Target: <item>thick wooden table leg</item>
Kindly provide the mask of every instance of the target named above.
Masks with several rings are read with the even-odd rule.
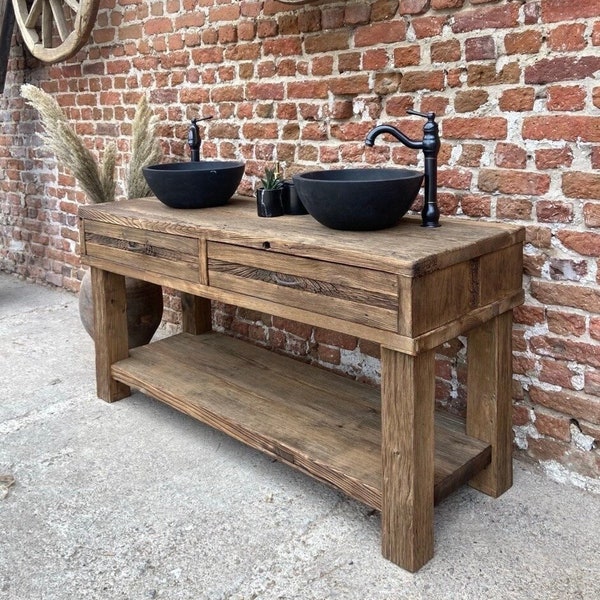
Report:
[[[512,486],[512,346],[511,342],[512,322],[512,311],[508,311],[469,332],[468,337],[467,409],[466,430],[467,434],[491,444],[492,448],[491,464],[470,481],[471,486],[496,498]]]
[[[209,299],[182,292],[181,294],[182,314],[182,329],[184,333],[188,333],[196,335],[211,331],[212,327],[211,304]]]
[[[111,366],[114,362],[128,357],[128,342],[126,308],[125,278],[123,276],[91,267],[92,290],[94,309],[94,318],[97,392],[98,397],[108,402],[112,402],[130,395],[130,388],[122,383],[115,380],[111,377]]]
[[[433,519],[434,499],[434,352],[430,351],[416,356],[406,355],[381,347],[382,371],[382,445],[383,477],[382,500],[382,552],[385,557],[405,569],[414,572],[432,558],[434,545]]]

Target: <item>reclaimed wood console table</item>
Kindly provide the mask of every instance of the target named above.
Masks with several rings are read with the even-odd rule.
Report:
[[[110,402],[128,396],[132,386],[320,480],[381,511],[382,555],[409,571],[416,571],[433,556],[433,505],[465,482],[494,497],[512,486],[511,385],[511,310],[522,302],[522,228],[510,225],[445,218],[440,229],[421,228],[419,219],[407,217],[395,228],[376,232],[342,232],[326,229],[308,216],[257,218],[255,203],[236,197],[225,207],[190,211],[169,209],[153,198],[80,207],[80,236],[82,261],[91,267],[95,317],[96,376],[99,397]],[[381,345],[381,390],[210,330],[212,299],[370,340]],[[128,351],[124,275],[146,280],[182,291],[182,333]],[[468,335],[466,420],[435,412],[435,348],[460,334]]]

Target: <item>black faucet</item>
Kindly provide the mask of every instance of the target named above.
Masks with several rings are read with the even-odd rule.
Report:
[[[208,120],[213,118],[212,115],[205,117],[192,119],[190,125],[188,129],[188,145],[190,146],[191,154],[191,162],[200,162],[200,150],[201,140],[197,123],[200,121]]]
[[[426,118],[427,121],[423,128],[424,135],[421,141],[413,140],[396,128],[386,124],[377,126],[368,133],[364,143],[371,148],[374,144],[375,140],[380,134],[389,133],[410,149],[423,150],[424,155],[425,197],[424,205],[421,214],[423,227],[439,227],[439,209],[437,203],[437,158],[440,147],[440,138],[434,112],[423,113],[410,109],[406,113]]]

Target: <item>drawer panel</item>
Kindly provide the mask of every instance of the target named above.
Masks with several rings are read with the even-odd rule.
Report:
[[[200,245],[199,239],[114,225],[86,220],[85,224],[84,241],[84,256],[106,260],[135,269],[163,274],[196,283],[201,281]]]
[[[213,287],[260,298],[334,317],[395,332],[398,325],[398,281],[396,275],[380,271],[282,254],[267,250],[262,250],[218,242],[207,242],[209,285]]]

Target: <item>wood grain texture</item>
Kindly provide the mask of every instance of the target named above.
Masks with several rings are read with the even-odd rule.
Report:
[[[197,335],[211,331],[212,327],[212,322],[211,303],[209,299],[190,294],[184,292],[181,294],[182,316],[182,332]]]
[[[512,325],[512,311],[508,311],[472,330],[468,335],[467,390],[467,431],[469,435],[490,443],[492,447],[491,465],[471,480],[470,485],[494,497],[498,497],[512,486],[512,347],[511,343]]]
[[[433,523],[434,489],[434,355],[432,351],[412,357],[382,347],[381,351],[382,371],[382,453],[383,475],[382,536],[382,552],[385,557],[413,573],[433,557],[434,541]]]
[[[273,252],[411,276],[418,276],[492,252],[524,241],[524,228],[502,223],[492,223],[445,217],[440,228],[421,228],[419,218],[405,217],[396,227],[376,232],[353,232],[333,231],[322,226],[308,215],[300,216],[288,215],[272,219],[257,218],[255,202],[235,196],[227,205],[214,209],[173,211],[153,198],[123,201],[106,205],[85,205],[80,207],[79,215],[87,219],[147,230],[191,237],[206,237],[209,232],[212,240],[238,244],[261,250],[267,242]]]
[[[129,395],[130,391],[129,387],[114,379],[111,372],[111,364],[128,356],[128,349],[125,281],[123,276],[98,269],[92,267],[91,271],[92,291],[95,323],[102,326],[95,326],[95,350],[97,391],[98,397],[108,402],[113,402]]]
[[[182,334],[131,350],[130,357],[113,365],[113,376],[251,446],[267,453],[322,481],[340,488],[349,495],[379,510],[382,502],[381,424],[380,393],[378,389],[305,364],[238,340],[216,334],[192,335]],[[490,453],[489,445],[467,437],[464,432],[464,422],[455,417],[439,414],[436,418],[435,442],[436,447],[434,480],[430,483],[437,503],[489,463]]]
[[[104,258],[115,262],[136,267],[141,271],[149,271],[168,275],[194,282],[200,282],[200,253],[198,239],[117,226],[111,224],[91,222],[85,222],[85,253]]]

